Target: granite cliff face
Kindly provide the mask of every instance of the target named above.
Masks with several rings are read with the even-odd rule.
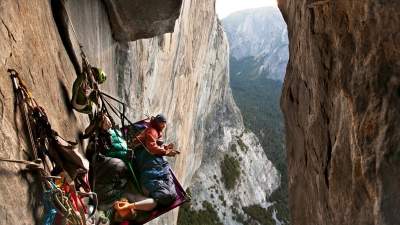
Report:
[[[231,64],[237,64],[242,65],[243,69],[239,70],[238,74],[231,74],[240,76],[241,74],[252,73],[252,80],[260,77],[283,81],[288,59],[288,41],[286,24],[278,8],[276,7],[262,7],[264,8],[249,9],[236,12],[223,19],[224,30],[227,34],[228,39],[230,46],[230,50]]]
[[[335,1],[279,0],[279,6],[288,24],[290,47],[290,58],[285,81],[281,104],[286,120],[288,168],[289,172],[289,194],[292,223],[299,225],[319,224],[334,225],[378,225],[400,224],[400,215],[397,210],[400,205],[398,190],[400,183],[398,178],[400,170],[399,157],[399,126],[400,44],[399,24],[400,18],[400,4],[396,1],[377,1],[373,0],[359,1]]]
[[[286,25],[278,7],[263,7],[265,8],[250,9],[237,12],[230,15],[223,20],[224,31],[226,32],[230,46],[230,85],[236,103],[240,109],[243,116],[244,126],[256,134],[268,158],[274,165],[281,175],[280,180],[280,187],[269,197],[269,201],[275,201],[273,208],[277,210],[277,216],[282,222],[289,223],[288,197],[287,180],[287,167],[283,115],[280,108],[280,100],[282,89],[282,82],[284,77],[289,56],[287,31]],[[240,57],[240,53],[245,54]]]
[[[171,162],[180,181],[187,187],[203,158],[208,160],[216,145],[228,146],[234,134],[241,135],[243,130],[240,113],[234,104],[228,84],[228,49],[226,39],[214,11],[214,0],[194,1],[169,1],[165,4],[155,4],[161,8],[150,6],[147,1],[134,1],[141,6],[139,15],[157,13],[161,18],[149,16],[144,23],[137,22],[134,15],[118,14],[118,9],[130,9],[124,6],[123,0],[110,11],[111,1],[87,0],[89,1],[67,0],[65,4],[71,23],[64,23],[64,30],[56,28],[61,22],[57,18],[58,13],[66,14],[53,5],[56,1],[27,1],[1,0],[0,5],[0,143],[0,157],[23,159],[27,158],[28,146],[18,111],[14,106],[14,96],[10,79],[6,72],[8,68],[17,69],[39,103],[45,108],[54,129],[68,139],[75,139],[77,135],[88,123],[87,118],[67,108],[71,87],[76,75],[76,68],[79,58],[74,59],[74,55],[79,55],[78,41],[82,46],[92,64],[103,68],[108,75],[107,81],[101,88],[107,92],[119,97],[129,105],[129,117],[135,120],[143,118],[145,113],[152,114],[163,112],[168,116],[170,122],[166,132],[166,139],[175,143],[182,153]],[[0,200],[2,204],[0,210],[1,224],[34,224],[35,213],[39,200],[35,187],[18,173],[20,166],[13,164],[0,163]],[[260,168],[269,171],[267,178],[277,179],[277,173],[258,147],[257,140],[253,138],[247,138],[242,141],[252,148],[249,160],[262,158],[267,163]],[[151,223],[156,224],[173,224],[177,216],[177,210]],[[272,182],[269,186],[261,188],[263,192],[257,196],[256,201],[265,203],[264,197],[279,184]],[[153,38],[131,42],[119,42],[115,40],[132,40],[145,37]],[[267,182],[264,176],[259,183],[257,178],[252,185],[256,186]],[[179,19],[175,22],[174,33],[162,34],[173,31],[171,25],[177,16],[179,11]],[[243,180],[241,184],[248,187],[252,181]],[[257,174],[252,169],[245,167],[249,174]],[[136,28],[125,32],[124,26]],[[250,191],[253,196],[258,193],[255,189]],[[114,19],[113,12],[121,17]],[[199,190],[199,193],[207,193],[207,190]],[[247,132],[244,136],[255,136]],[[249,199],[243,203],[252,203]],[[69,45],[64,39],[70,40]]]

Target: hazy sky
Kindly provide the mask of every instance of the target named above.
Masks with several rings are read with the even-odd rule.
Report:
[[[221,19],[225,17],[231,13],[237,11],[244,9],[253,8],[257,8],[265,6],[276,6],[277,4],[277,0],[216,0],[216,10],[218,15]]]

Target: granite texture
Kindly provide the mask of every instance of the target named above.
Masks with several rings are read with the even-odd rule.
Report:
[[[399,38],[400,4],[396,1],[354,0],[320,1],[298,0],[279,0],[279,6],[288,24],[290,48],[290,57],[281,101],[281,105],[285,115],[287,138],[286,136],[289,176],[289,192],[291,220],[294,225],[344,225],[385,225],[400,224],[400,215],[397,210],[400,205],[400,197],[398,193],[400,168],[399,164],[400,104],[399,86],[400,82],[400,51]]]

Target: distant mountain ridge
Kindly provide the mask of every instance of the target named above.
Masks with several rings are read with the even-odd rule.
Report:
[[[288,60],[288,42],[286,25],[278,8],[276,7],[262,7],[264,8],[249,9],[233,13],[224,19],[222,21],[224,29],[227,35],[230,46],[230,52],[231,62],[238,62],[245,59],[247,64],[252,64],[256,70],[252,74],[253,78],[259,77],[263,77],[275,80],[283,80],[286,69],[286,65]],[[234,76],[241,74],[239,70],[237,74],[230,74]]]
[[[265,153],[280,173],[280,186],[268,198],[268,202],[274,202],[273,206],[267,208],[267,214],[255,206],[243,209],[250,218],[242,224],[269,225],[290,225],[288,203],[288,185],[283,116],[280,109],[280,97],[288,59],[288,43],[286,25],[278,9],[271,7],[253,9],[236,12],[225,18],[222,22],[230,44],[230,63],[229,67],[230,83],[234,99],[242,114],[245,127],[255,133],[258,138]],[[271,220],[271,216],[268,212],[276,212],[274,221]]]

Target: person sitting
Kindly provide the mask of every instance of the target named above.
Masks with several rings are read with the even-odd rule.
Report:
[[[151,211],[158,205],[165,205],[173,202],[176,196],[176,193],[173,184],[172,178],[168,170],[168,176],[156,178],[163,181],[167,179],[166,187],[155,184],[154,185],[146,183],[145,187],[151,190],[150,194],[143,196],[137,194],[133,197],[128,193],[133,191],[131,184],[137,182],[132,179],[136,177],[132,167],[134,156],[132,150],[128,149],[126,142],[122,137],[119,130],[112,128],[112,123],[110,119],[107,115],[103,114],[87,128],[85,132],[87,136],[94,132],[97,132],[97,138],[92,135],[88,147],[86,154],[89,159],[93,159],[91,167],[91,176],[96,178],[92,182],[98,195],[99,205],[99,209],[106,210],[112,206],[115,211],[113,219],[115,222],[134,219],[137,215],[136,211]],[[169,155],[176,154],[177,151],[171,149],[171,145],[168,147]],[[144,169],[139,172],[148,177],[147,169]],[[155,179],[151,181],[157,183]],[[173,186],[173,191],[169,190]],[[97,143],[95,147],[93,143]],[[169,197],[169,201],[165,200]],[[166,191],[167,187],[169,191]],[[140,177],[145,178],[145,176]]]
[[[109,117],[105,114],[100,114],[92,120],[90,125],[86,128],[84,138],[89,137],[89,142],[86,151],[86,156],[90,161],[90,167],[89,174],[91,186],[98,195],[99,209],[106,210],[112,206],[115,201],[120,199],[130,179],[129,174],[129,169],[127,165],[132,160],[132,156],[129,155],[129,151],[123,139],[117,137],[118,131],[112,128],[112,123]]]
[[[175,150],[173,144],[164,145],[162,139],[162,133],[166,126],[167,121],[165,115],[160,114],[150,120],[150,126],[137,136],[133,142],[136,147],[134,148],[135,158],[135,168],[139,173],[139,178],[140,184],[145,195],[155,200],[151,206],[149,203],[149,209],[153,209],[157,206],[165,207],[171,205],[175,200],[177,196],[173,179],[168,162],[164,158],[163,156],[175,157],[180,151]]]

